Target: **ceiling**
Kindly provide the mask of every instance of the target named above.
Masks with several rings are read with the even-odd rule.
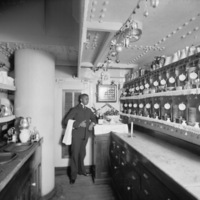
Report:
[[[77,67],[77,75],[81,76],[81,68],[90,67],[94,69],[102,65],[106,59],[110,46],[112,38],[130,16],[134,9],[134,18],[139,24],[142,30],[142,35],[139,40],[131,44],[129,48],[124,48],[119,55],[119,63],[112,62],[109,68],[122,69],[147,66],[153,61],[154,57],[164,55],[168,56],[182,49],[186,46],[196,45],[200,45],[200,0],[160,0],[158,5],[155,9],[151,5],[151,0],[66,0],[10,0],[5,2],[12,2],[16,1],[16,4],[7,6],[4,10],[0,10],[1,15],[0,22],[0,50],[7,57],[11,56],[15,50],[22,48],[30,48],[48,51],[54,55],[56,59],[56,65]],[[144,16],[145,10],[148,15]]]

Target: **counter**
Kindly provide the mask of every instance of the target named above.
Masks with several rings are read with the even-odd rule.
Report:
[[[128,134],[118,133],[112,133],[120,138],[126,143],[132,147],[154,165],[162,171],[191,194],[196,198],[200,200],[200,155],[198,155],[171,144],[164,141],[148,135],[148,133],[142,133],[138,131],[134,131],[135,137],[131,138],[126,136]]]
[[[111,132],[111,131],[119,133],[128,133],[128,125],[126,124],[121,123],[117,123],[115,124],[103,124],[101,125],[97,124],[94,128],[94,135],[96,135],[107,134]]]
[[[30,148],[26,150],[21,152],[17,152],[16,154],[17,154],[16,158],[9,162],[4,164],[0,164],[0,193],[4,188],[11,180],[17,173],[26,162],[35,152],[38,146],[39,146],[42,141],[41,139],[39,142],[33,143],[33,144]],[[2,146],[1,151],[3,151],[4,146],[3,148]]]

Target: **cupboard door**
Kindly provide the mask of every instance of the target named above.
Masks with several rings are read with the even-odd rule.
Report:
[[[41,175],[41,164],[39,165],[34,169],[33,170],[32,174],[31,187],[31,200],[35,200],[39,199],[41,195],[41,190],[40,192],[41,186],[41,179],[40,181],[41,177],[40,179]]]
[[[145,188],[153,195],[155,199],[164,200],[177,200],[178,198],[162,183],[153,175],[144,167],[141,165],[140,164],[141,174],[141,182],[143,189]]]
[[[106,135],[99,136],[95,136],[94,139],[94,161],[95,169],[94,180],[95,182],[100,181],[105,181],[110,177],[109,172],[109,152],[110,134],[104,134]]]

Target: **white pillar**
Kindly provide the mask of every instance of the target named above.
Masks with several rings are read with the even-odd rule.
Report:
[[[43,137],[42,150],[42,167],[41,186],[42,196],[43,196],[49,193],[53,190],[55,185],[54,166],[54,98],[55,76],[55,62],[53,56],[45,52],[37,50],[23,49],[19,50],[15,53],[15,82],[16,86],[15,101],[15,114],[17,117],[21,116],[28,117],[32,117],[32,125],[37,127],[41,137]]]

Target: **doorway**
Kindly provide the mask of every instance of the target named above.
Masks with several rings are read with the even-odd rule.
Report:
[[[64,119],[66,115],[70,110],[72,108],[76,106],[79,102],[79,95],[81,94],[81,90],[63,90],[62,93],[62,119]],[[62,144],[62,158],[69,158],[70,156],[70,151],[71,145],[68,145]],[[63,134],[65,130],[63,128]]]

